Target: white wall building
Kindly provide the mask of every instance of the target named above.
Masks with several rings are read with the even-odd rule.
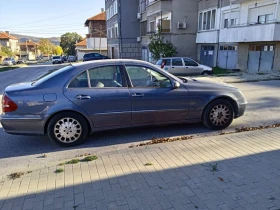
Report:
[[[199,20],[197,37],[196,41],[198,45],[198,58],[202,63],[228,69],[240,69],[244,71],[255,72],[265,72],[277,69],[280,69],[280,56],[278,52],[280,49],[280,22],[279,0],[209,0],[208,4],[203,1],[199,2]]]

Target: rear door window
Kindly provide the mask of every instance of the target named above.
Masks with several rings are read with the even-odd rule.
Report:
[[[98,58],[102,57],[100,54],[96,53],[93,55]]]
[[[85,71],[73,80],[68,87],[71,88],[87,88],[89,87],[88,82],[87,72]]]
[[[196,62],[189,58],[185,58],[183,59],[185,63],[185,66],[198,66],[198,64]]]
[[[105,67],[100,67],[92,69],[89,70],[89,74],[91,86],[92,88],[96,88],[117,87],[115,88],[121,87],[125,87],[122,76],[120,68],[120,66],[103,66]]]
[[[183,63],[181,58],[173,58],[172,61],[172,66],[183,66]]]

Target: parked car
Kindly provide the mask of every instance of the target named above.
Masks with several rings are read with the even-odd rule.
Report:
[[[94,60],[109,59],[109,57],[98,53],[88,53],[84,55],[83,58],[83,62],[88,61]]]
[[[67,62],[68,58],[66,55],[61,57],[64,59],[63,60],[63,62]]]
[[[7,57],[6,59],[5,57],[2,63],[2,65],[8,65],[6,66],[16,65],[16,63],[15,59],[11,57]]]
[[[70,55],[69,57],[68,55],[68,60],[66,61],[71,62],[76,62],[77,58],[76,60],[76,56],[74,56]]]
[[[63,60],[61,56],[53,56],[51,60],[52,60],[52,64],[62,64],[63,62]]]
[[[238,118],[244,114],[247,102],[242,93],[235,87],[227,84],[209,81],[205,78],[195,79],[177,77],[147,62],[135,60],[125,60],[115,59],[113,60],[104,60],[71,65],[50,73],[36,81],[8,86],[3,93],[2,109],[3,113],[0,117],[0,121],[4,130],[11,134],[31,134],[42,135],[47,134],[51,141],[63,147],[75,146],[83,143],[87,136],[97,131],[120,128],[153,125],[201,122],[210,129],[219,130],[226,128],[231,124],[234,118]]]
[[[165,58],[159,59],[156,63],[157,66],[160,67],[165,70],[174,75],[182,76],[185,75],[208,75],[213,73],[213,72],[212,68],[198,63],[190,58],[186,57],[171,57],[169,58]]]
[[[17,64],[25,64],[26,62],[27,61],[23,58],[19,58],[21,59],[18,59]]]

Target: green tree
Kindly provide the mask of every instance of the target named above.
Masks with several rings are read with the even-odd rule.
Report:
[[[62,55],[63,53],[63,48],[62,50],[61,46],[55,45],[57,46],[54,46],[53,50],[53,54],[58,55]]]
[[[72,33],[68,32],[61,36],[61,40],[60,45],[65,53],[69,55],[74,55],[75,53],[75,44],[83,39],[82,38],[79,34],[78,34],[75,32]]]
[[[54,44],[48,39],[41,39],[38,44],[39,44],[39,47],[38,47],[41,52],[45,54],[49,54],[48,55],[52,53],[54,48]]]
[[[15,52],[14,54],[11,49],[9,47],[3,46],[1,48],[0,54],[1,52],[1,55],[6,56],[10,56],[8,57],[14,56]]]
[[[158,30],[159,32],[152,35],[150,37],[149,51],[151,52],[153,61],[154,60],[158,60],[161,57],[170,57],[174,56],[177,52],[177,48],[169,41],[165,41],[160,28],[158,28]]]

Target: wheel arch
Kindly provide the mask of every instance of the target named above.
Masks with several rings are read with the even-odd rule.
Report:
[[[90,119],[89,119],[82,113],[75,110],[62,110],[55,112],[50,115],[46,121],[44,125],[44,134],[48,133],[47,132],[47,128],[50,121],[54,116],[58,114],[70,112],[78,114],[83,117],[87,124],[88,128],[88,134],[91,134],[92,130],[92,123],[90,121]]]
[[[234,118],[237,114],[238,112],[238,107],[237,103],[232,97],[224,95],[225,96],[220,96],[213,98],[209,101],[208,102],[205,106],[202,113],[201,118],[202,120],[207,106],[211,103],[216,100],[223,99],[229,101],[233,107],[234,114]]]

